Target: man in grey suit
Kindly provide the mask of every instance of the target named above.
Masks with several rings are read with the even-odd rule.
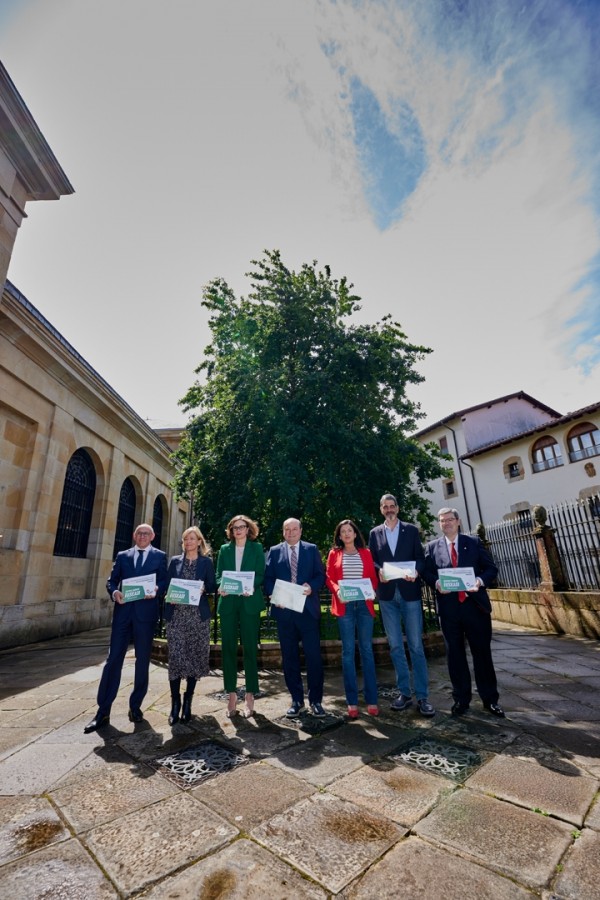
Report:
[[[418,711],[423,716],[430,717],[435,714],[435,710],[428,700],[428,672],[423,643],[423,620],[420,576],[424,568],[424,555],[418,530],[415,526],[399,520],[397,499],[391,494],[385,493],[380,500],[380,509],[385,521],[371,530],[369,537],[369,546],[380,582],[377,591],[377,595],[400,695],[390,703],[393,710],[402,711],[412,706],[411,676],[404,647],[403,623],[409,649]],[[384,562],[403,562],[414,561],[417,575],[388,581],[383,574]]]

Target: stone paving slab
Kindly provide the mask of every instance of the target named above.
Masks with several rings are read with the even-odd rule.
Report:
[[[139,765],[134,772],[123,766],[110,767],[106,766],[100,773],[59,788],[51,792],[50,796],[65,818],[71,824],[76,834],[121,817],[127,813],[156,802],[176,793],[178,789],[166,779],[160,777],[151,768]]]
[[[597,900],[600,893],[600,836],[598,832],[586,829],[576,841],[563,862],[562,870],[555,883],[553,896],[560,900]]]
[[[31,710],[18,718],[18,725],[22,727],[55,728],[62,725],[68,720],[83,714],[88,707],[87,701],[77,699],[71,700],[60,697],[50,701],[39,707]]]
[[[190,867],[180,874],[168,878],[144,895],[144,900],[185,900],[195,898],[202,900],[300,900],[327,900],[328,894],[320,888],[305,879],[266,850],[247,840],[243,839]]]
[[[252,836],[277,856],[287,861],[333,893],[338,893],[406,833],[389,820],[325,793],[316,795],[277,815],[252,831]]]
[[[478,752],[485,752],[498,753],[515,740],[519,733],[519,729],[511,724],[509,720],[492,720],[488,717],[481,717],[468,715],[455,718],[449,717],[441,722],[435,729],[436,735],[454,744],[467,747]]]
[[[59,841],[64,841],[71,836],[49,802],[42,798],[30,798],[16,799],[12,797],[0,797],[0,865]]]
[[[10,726],[12,727],[2,727],[0,734],[0,761],[28,745],[30,743],[40,738],[45,732],[36,727],[23,728]],[[53,732],[49,731],[46,733],[50,734]]]
[[[90,746],[42,743],[34,742],[0,762],[0,778],[1,790],[4,795],[33,794],[42,794],[54,785],[62,777],[90,753]]]
[[[314,793],[315,788],[285,771],[263,763],[259,762],[234,770],[207,781],[190,791],[193,796],[227,819],[242,831],[247,832],[270,817]]]
[[[227,720],[228,724],[221,730],[231,746],[239,752],[244,752],[256,758],[265,758],[278,753],[288,747],[294,746],[301,741],[309,739],[310,736],[293,729],[274,723],[259,714],[248,720],[238,715],[232,720]]]
[[[340,728],[335,735],[335,740],[347,747],[360,756],[363,762],[367,762],[373,759],[385,756],[416,737],[420,732],[416,729],[399,727],[394,724],[389,724],[379,718],[375,719],[365,717],[348,723]]]
[[[140,890],[185,865],[189,864],[222,846],[236,836],[238,831],[224,819],[188,795],[178,791],[177,795],[87,832],[85,842],[119,890],[127,895]]]
[[[488,866],[533,888],[543,888],[552,876],[561,857],[571,842],[572,827],[564,823],[476,793],[464,788],[452,795],[415,826],[414,832],[441,847],[447,847],[475,861]]]
[[[120,897],[113,885],[108,881],[90,856],[79,844],[76,840],[72,839],[61,844],[44,849],[20,859],[3,867],[0,873],[0,883],[3,897],[13,900],[75,900],[115,900]]]
[[[283,768],[292,774],[302,778],[317,786],[321,786],[329,784],[341,776],[347,774],[362,765],[362,761],[351,751],[344,747],[337,744],[332,738],[325,736],[320,736],[285,750],[269,758],[268,763],[273,766]]]
[[[411,827],[428,813],[440,799],[454,790],[455,786],[447,780],[405,765],[395,763],[390,760],[377,760],[338,780],[330,788],[331,793],[379,814],[386,816],[402,826]]]
[[[430,900],[437,898],[468,900],[533,900],[530,892],[498,874],[457,856],[453,856],[434,847],[415,837],[409,837],[396,845],[378,862],[373,866],[344,893],[346,900],[398,900],[399,896],[413,900]]]
[[[498,755],[488,762],[467,780],[467,786],[530,809],[535,808],[581,827],[586,814],[600,785],[600,782],[581,773],[577,775],[567,775],[548,769],[534,761],[523,760],[513,757]]]
[[[600,794],[598,794],[593,805],[586,818],[585,823],[586,826],[600,831]]]

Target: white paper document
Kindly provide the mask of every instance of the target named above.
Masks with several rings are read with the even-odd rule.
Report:
[[[168,590],[165,598],[166,602],[187,605],[199,605],[204,586],[204,582],[200,580],[190,580],[173,578],[170,582]]]
[[[458,591],[467,591],[475,588],[477,579],[473,567],[466,567],[462,568],[438,569],[438,579],[442,590],[453,592]]]
[[[144,598],[148,595],[153,596],[156,591],[156,573],[145,575],[140,575],[122,580],[121,587],[124,602],[129,602]]]
[[[338,595],[341,601],[345,603],[370,599],[374,599],[375,595],[370,578],[361,578],[359,579],[343,579],[338,582],[339,588]]]
[[[278,607],[287,608],[297,612],[303,613],[306,597],[303,586],[277,579],[271,597],[271,603]]]
[[[220,590],[224,591],[226,595],[235,595],[252,594],[254,590],[255,573],[251,571],[238,571],[224,570],[221,575]]]
[[[382,571],[384,577],[387,581],[405,578],[416,578],[417,574],[416,567],[416,560],[410,561],[384,562]]]

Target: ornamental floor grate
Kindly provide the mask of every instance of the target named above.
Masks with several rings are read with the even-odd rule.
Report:
[[[249,758],[215,741],[207,740],[197,745],[167,756],[158,758],[150,764],[158,772],[181,787],[189,787],[194,786],[210,778],[227,772],[236,767],[250,762]]]
[[[477,770],[485,761],[485,755],[466,747],[458,746],[428,738],[417,738],[403,747],[401,751],[389,756],[393,761],[408,763],[428,772],[449,778],[456,782],[462,782]]]
[[[222,702],[227,702],[229,696],[228,692],[222,691],[218,691],[207,694],[210,698],[218,700]],[[238,701],[244,701],[246,693],[246,688],[238,688],[236,691],[238,697]],[[267,696],[267,692],[259,689],[259,691],[254,694],[255,699],[259,699]]]
[[[396,686],[391,684],[378,684],[377,689],[378,697],[381,698],[392,700],[399,696],[400,692]]]

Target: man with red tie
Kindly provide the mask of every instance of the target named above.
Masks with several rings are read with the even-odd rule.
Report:
[[[491,653],[491,604],[486,588],[496,579],[497,569],[490,554],[479,538],[463,534],[460,530],[460,519],[457,509],[443,508],[438,512],[438,522],[443,534],[426,545],[423,579],[436,589],[439,619],[446,646],[448,668],[453,690],[454,703],[451,710],[452,716],[460,716],[468,710],[472,694],[471,679],[465,647],[465,637],[468,642],[472,655],[476,687],[485,709],[495,716],[504,718],[504,711],[498,702],[499,698],[496,676]],[[450,592],[442,589],[439,580],[439,569],[457,568],[473,568],[476,579],[475,586],[470,591]]]

